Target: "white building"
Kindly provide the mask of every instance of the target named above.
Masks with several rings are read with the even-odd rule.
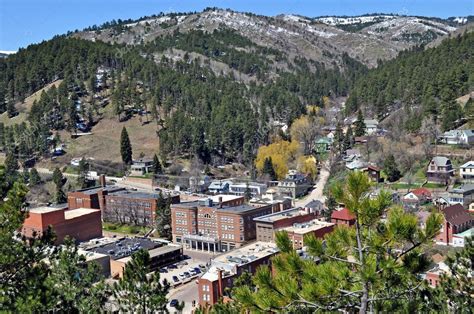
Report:
[[[451,130],[444,133],[444,134],[439,137],[439,141],[446,144],[455,145],[470,145],[474,144],[474,130]]]
[[[262,183],[249,182],[247,183],[233,183],[229,185],[229,193],[240,196],[245,195],[245,193],[249,188],[252,197],[259,196],[265,193],[267,189],[267,185]]]
[[[460,166],[460,176],[463,180],[464,182],[469,183],[474,183],[474,161],[469,161],[464,164]]]

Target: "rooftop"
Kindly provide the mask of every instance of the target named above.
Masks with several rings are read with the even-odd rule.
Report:
[[[66,210],[64,211],[65,219],[67,220],[76,218],[82,216],[90,214],[95,212],[99,212],[101,211],[97,209],[81,208],[76,208],[78,209]]]
[[[117,260],[131,255],[140,249],[145,249],[149,251],[156,248],[164,246],[165,244],[161,242],[153,241],[147,238],[125,238],[119,238],[112,242],[106,243],[102,245],[90,248],[90,252],[91,251],[102,254],[109,255],[113,260]]]
[[[29,209],[29,213],[42,214],[58,211],[62,211],[66,209],[67,209],[67,204],[60,204],[62,205],[54,206],[46,206]]]
[[[331,217],[332,219],[347,220],[355,220],[355,215],[350,212],[347,208],[343,208],[342,210],[337,210],[333,211]]]
[[[75,191],[76,192],[80,192],[89,195],[96,194],[101,190],[109,192],[113,192],[121,190],[123,190],[125,189],[120,187],[114,186],[104,186],[106,187],[99,186],[95,186],[97,187],[86,188],[88,189],[83,189]]]
[[[289,227],[283,228],[281,229],[288,232],[298,234],[305,234],[309,232],[315,231],[326,227],[334,226],[336,224],[332,223],[326,222],[316,219],[311,221],[302,223],[296,223]]]
[[[468,169],[474,168],[474,161],[469,161],[464,164],[459,167],[463,169],[465,168],[469,168]]]
[[[465,184],[460,187],[449,190],[449,192],[456,193],[463,193],[465,192],[474,190],[474,184]]]
[[[455,234],[456,236],[465,237],[469,237],[474,236],[474,228],[469,228],[471,229],[466,230],[463,232]]]
[[[270,257],[279,252],[276,244],[258,241],[253,243],[220,255],[211,261],[211,266],[207,272],[201,278],[211,281],[215,281],[218,280],[218,274],[219,270],[224,270],[224,276],[235,275],[236,268],[264,258]]]
[[[290,218],[292,217],[305,215],[307,214],[306,210],[303,209],[299,207],[295,208],[293,208],[286,210],[266,215],[254,218],[254,221],[259,222],[263,222],[270,223],[281,220]]]
[[[158,193],[152,193],[137,191],[120,190],[112,193],[109,193],[110,196],[116,196],[125,198],[140,199],[158,199],[159,195]],[[163,196],[166,197],[165,193]]]
[[[167,245],[159,247],[149,250],[150,259],[151,258],[152,258],[160,255],[179,250],[181,250],[182,247],[179,245],[170,244],[172,245]],[[119,258],[120,262],[126,263],[130,261],[132,257],[131,256],[127,256],[120,259]]]
[[[460,204],[456,204],[451,206],[445,207],[442,211],[442,212],[445,218],[450,224],[455,225],[460,225],[474,220],[474,217],[470,214],[468,210],[464,209],[464,207]]]

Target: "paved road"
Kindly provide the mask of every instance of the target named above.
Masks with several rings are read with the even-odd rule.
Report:
[[[305,197],[295,201],[295,206],[302,206],[306,205],[309,201],[314,200],[319,200],[323,202],[325,202],[326,198],[323,194],[323,191],[329,177],[329,165],[326,161],[322,166],[316,183],[312,191],[306,196]]]

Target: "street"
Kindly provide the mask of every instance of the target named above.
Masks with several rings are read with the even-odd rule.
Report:
[[[324,188],[328,180],[329,176],[329,166],[327,162],[325,162],[321,168],[316,184],[315,184],[313,189],[309,194],[304,197],[300,199],[295,201],[295,206],[298,207],[302,207],[312,200],[319,200],[323,202],[325,202],[326,197],[323,194]]]

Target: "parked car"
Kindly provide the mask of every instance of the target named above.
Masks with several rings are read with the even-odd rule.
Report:
[[[172,307],[176,307],[179,303],[180,302],[176,299],[172,299],[170,302],[170,306]]]
[[[177,269],[178,267],[174,264],[172,264],[167,267],[170,269]]]
[[[183,273],[186,278],[190,277],[191,276],[189,272],[186,271]]]
[[[160,268],[159,271],[161,273],[167,273],[168,272],[166,268]]]
[[[175,282],[179,282],[180,281],[178,277],[176,276],[172,276],[173,281]]]

